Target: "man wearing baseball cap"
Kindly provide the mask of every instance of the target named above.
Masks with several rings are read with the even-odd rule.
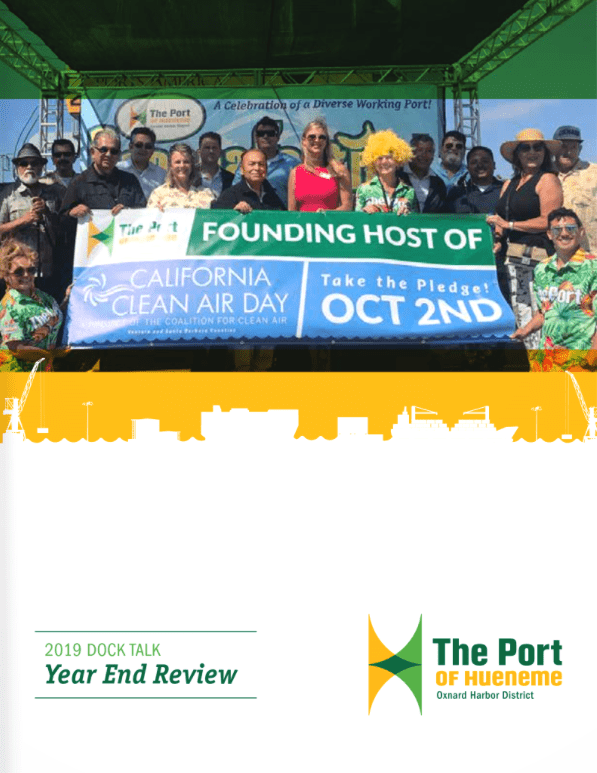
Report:
[[[553,139],[561,141],[561,148],[556,152],[555,156],[558,175],[562,185],[564,197],[564,206],[575,211],[578,215],[583,224],[585,232],[581,246],[585,250],[593,254],[597,253],[597,165],[581,160],[579,156],[583,142],[580,129],[576,126],[564,125],[555,130]]]

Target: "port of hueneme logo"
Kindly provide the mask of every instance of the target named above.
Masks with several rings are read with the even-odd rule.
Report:
[[[104,231],[99,229],[91,219],[89,223],[87,252],[88,258],[93,249],[98,243],[102,243],[108,250],[111,255],[115,237],[115,221],[113,217]]]
[[[407,644],[395,654],[384,645],[377,635],[369,618],[369,630],[368,637],[369,645],[368,654],[369,714],[376,696],[383,686],[394,676],[398,677],[409,689],[415,698],[422,715],[422,614],[417,629]]]

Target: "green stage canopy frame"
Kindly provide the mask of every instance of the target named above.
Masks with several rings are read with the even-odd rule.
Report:
[[[426,83],[452,89],[458,99],[460,91],[475,92],[477,83],[521,51],[595,0],[530,0],[492,34],[456,63],[448,65],[399,66],[395,65],[330,69],[284,68],[271,69],[144,72],[80,72],[68,69],[60,70],[39,51],[40,46],[28,40],[0,17],[0,58],[17,73],[38,87],[44,96],[58,98],[82,95],[89,88],[125,89],[130,88],[165,88],[196,87],[207,88],[268,86],[272,87],[333,85]]]

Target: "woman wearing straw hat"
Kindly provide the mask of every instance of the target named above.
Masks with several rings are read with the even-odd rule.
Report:
[[[515,316],[517,327],[526,325],[534,315],[533,273],[535,265],[554,253],[553,246],[547,236],[547,215],[563,205],[562,185],[554,171],[552,156],[561,146],[560,141],[546,140],[538,129],[525,129],[517,134],[516,139],[502,144],[500,150],[503,157],[513,164],[514,172],[513,178],[504,183],[496,209],[496,214],[488,217],[486,222],[495,227],[496,245],[496,258],[502,291],[510,300]],[[525,346],[529,349],[538,349],[539,335],[533,334],[525,339]]]

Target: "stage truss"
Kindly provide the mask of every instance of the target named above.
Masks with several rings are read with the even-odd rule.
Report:
[[[23,37],[0,16],[0,58],[16,72],[38,87],[42,93],[42,100],[53,100],[83,96],[88,89],[106,89],[110,90],[141,89],[219,88],[292,87],[311,88],[321,86],[413,84],[436,85],[444,94],[451,92],[455,101],[455,125],[477,145],[480,141],[480,132],[477,85],[481,80],[594,0],[530,0],[492,34],[456,63],[443,65],[399,66],[394,65],[346,68],[292,68],[178,71],[103,72],[81,72],[57,69],[34,45]]]

